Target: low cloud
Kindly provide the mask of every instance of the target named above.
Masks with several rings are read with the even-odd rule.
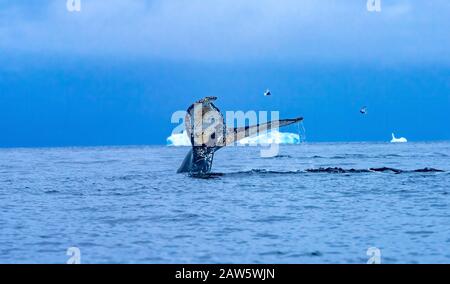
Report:
[[[0,50],[3,55],[9,52],[29,52],[41,54],[61,54],[69,56],[107,56],[147,58],[151,59],[237,62],[260,61],[293,62],[339,62],[343,61],[372,62],[444,62],[449,59],[450,40],[448,36],[450,7],[448,1],[433,1],[432,5],[421,1],[382,1],[382,10],[379,14],[366,11],[366,0],[348,1],[278,0],[214,0],[210,1],[196,0],[147,1],[141,0],[82,0],[82,12],[67,12],[65,0],[9,2],[0,0]]]

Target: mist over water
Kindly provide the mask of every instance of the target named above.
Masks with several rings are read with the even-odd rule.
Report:
[[[281,145],[279,154],[271,158],[260,158],[260,147],[226,147],[215,154],[212,178],[195,178],[175,173],[189,148],[161,146],[11,149],[0,149],[0,263],[66,263],[66,250],[73,245],[81,250],[81,263],[347,263],[366,263],[368,247],[380,248],[382,263],[441,263],[450,261],[450,188],[449,142],[430,143],[305,143],[297,145]],[[368,169],[387,168],[381,172]],[[443,171],[422,171],[427,168]]]

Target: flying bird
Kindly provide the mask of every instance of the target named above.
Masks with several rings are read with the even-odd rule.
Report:
[[[271,93],[269,89],[268,89],[264,92],[264,96],[271,96]]]
[[[367,108],[368,107],[364,106],[360,109],[360,113],[363,114],[367,114]]]

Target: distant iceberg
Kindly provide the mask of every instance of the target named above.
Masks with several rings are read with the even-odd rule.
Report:
[[[286,132],[280,132],[277,130],[272,130],[272,131],[256,136],[252,137],[248,137],[243,139],[238,142],[241,145],[269,144],[275,143],[278,144],[300,144],[300,137],[298,134]],[[192,146],[186,132],[185,130],[181,133],[174,133],[167,138],[167,146]]]
[[[245,145],[250,144],[248,145],[257,144],[273,144],[271,143],[280,144],[296,144],[300,143],[300,137],[298,134],[286,132],[280,132],[277,130],[273,130],[271,131],[257,136],[245,138],[239,141],[238,143],[242,145]]]
[[[191,143],[185,130],[181,133],[174,133],[166,139],[168,147],[169,146],[191,146]]]
[[[392,138],[390,142],[393,143],[406,143],[407,141],[407,139],[403,137],[397,138],[395,136],[393,132],[392,134]]]

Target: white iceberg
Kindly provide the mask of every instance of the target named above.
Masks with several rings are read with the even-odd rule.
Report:
[[[392,138],[390,142],[393,143],[406,143],[407,141],[407,139],[403,137],[397,138],[395,136],[393,132],[392,134]]]
[[[298,134],[286,132],[280,132],[277,130],[273,130],[254,137],[249,137],[242,139],[238,142],[241,145],[262,145],[275,143],[276,144],[300,144],[300,137]],[[167,138],[167,146],[192,146],[185,130],[181,133],[174,133]]]
[[[169,146],[191,146],[191,143],[189,138],[185,130],[181,133],[174,133],[166,139],[168,147]]]
[[[257,136],[252,137],[248,137],[241,140],[238,143],[242,145],[256,145],[254,144],[262,145],[275,143],[276,144],[300,144],[300,137],[298,134],[286,132],[280,132],[277,130],[273,130]]]

